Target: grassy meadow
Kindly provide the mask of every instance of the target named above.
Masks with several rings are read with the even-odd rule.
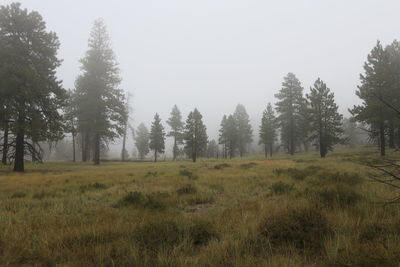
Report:
[[[344,150],[329,154],[327,158],[321,160],[316,153],[302,154],[291,157],[282,155],[272,159],[257,157],[229,160],[212,160],[202,159],[195,164],[188,161],[148,163],[126,163],[108,162],[96,167],[90,164],[55,162],[27,166],[27,173],[12,173],[9,166],[0,167],[0,262],[2,266],[227,266],[400,266],[400,205],[381,205],[381,201],[395,196],[398,192],[390,187],[369,181],[367,168],[359,164],[360,159],[379,157],[374,149],[359,150]],[[397,152],[392,152],[391,157],[400,157]]]

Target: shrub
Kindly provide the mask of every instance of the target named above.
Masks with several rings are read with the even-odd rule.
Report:
[[[280,181],[271,185],[270,189],[272,194],[278,195],[285,194],[286,194],[293,190],[294,186],[293,184],[287,184],[281,181]]]
[[[323,243],[326,235],[330,234],[331,230],[326,217],[319,209],[312,207],[292,207],[267,217],[260,225],[260,234],[269,241],[273,248],[283,247],[289,245],[294,245],[296,249],[319,251],[323,248]]]
[[[220,163],[222,164],[218,164],[214,166],[214,169],[218,169],[218,170],[230,167],[232,166],[226,163]]]
[[[180,188],[176,191],[178,195],[191,194],[195,194],[197,191],[197,189],[193,186],[190,184],[187,185]]]
[[[311,165],[303,169],[292,168],[284,169],[274,169],[273,172],[276,176],[281,176],[282,174],[286,174],[292,178],[296,180],[303,180],[309,176],[316,174],[318,171],[322,169],[321,167],[313,165]]]
[[[257,165],[258,164],[254,162],[250,162],[248,163],[244,163],[240,165],[240,168],[244,169],[248,169],[253,167]]]
[[[145,175],[144,177],[156,177],[158,175],[157,171],[151,172],[153,171],[148,171]]]
[[[27,194],[24,192],[21,191],[17,191],[13,193],[10,197],[11,198],[22,198],[26,197]]]

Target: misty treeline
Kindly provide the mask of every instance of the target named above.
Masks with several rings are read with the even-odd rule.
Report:
[[[130,158],[126,142],[129,132],[134,135],[138,158],[143,159],[152,151],[155,162],[165,151],[165,141],[167,136],[173,139],[172,159],[187,157],[195,161],[199,157],[217,157],[230,158],[250,153],[255,134],[251,126],[249,117],[244,106],[239,103],[233,113],[222,117],[218,140],[209,140],[201,112],[196,108],[184,119],[176,104],[172,109],[166,130],[161,118],[156,113],[149,130],[143,122],[134,130],[131,124],[130,97],[120,88],[121,78],[118,66],[104,22],[100,20],[95,21],[90,34],[87,52],[80,61],[80,73],[76,79],[75,88],[65,89],[55,73],[62,62],[57,55],[60,43],[56,33],[46,30],[46,25],[39,12],[24,10],[18,2],[0,7],[0,151],[3,164],[14,163],[14,171],[24,171],[24,161],[41,162],[46,149],[57,147],[57,152],[72,154],[72,160],[92,161],[97,165],[105,156],[109,145],[118,139],[122,140],[121,160]],[[371,139],[377,141],[383,154],[387,140],[390,147],[400,146],[400,123],[395,111],[400,101],[399,78],[400,50],[396,41],[384,49],[379,42],[368,57],[357,94],[363,101],[362,105],[351,108],[353,119],[343,119],[335,102],[334,95],[319,77],[306,95],[299,80],[291,72],[285,77],[280,90],[275,96],[278,100],[274,106],[268,103],[260,121],[258,135],[259,143],[263,148],[267,157],[282,148],[289,154],[308,150],[314,145],[323,157],[338,144],[359,145],[360,127],[368,132]]]

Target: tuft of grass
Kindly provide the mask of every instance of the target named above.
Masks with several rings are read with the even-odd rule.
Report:
[[[248,163],[244,163],[240,165],[240,168],[243,169],[249,169],[257,165],[258,164],[254,162],[250,162]]]
[[[99,190],[106,189],[107,187],[106,185],[101,183],[96,182],[94,183],[88,184],[80,186],[80,191],[83,192],[89,191],[92,190]]]
[[[231,165],[226,163],[220,163],[222,164],[218,164],[214,166],[214,169],[220,170],[226,168],[231,167]]]
[[[198,192],[197,191],[196,187],[195,187],[190,184],[188,184],[180,188],[176,191],[178,195],[190,194],[194,194]]]
[[[326,184],[327,182],[334,183],[340,183],[347,184],[353,186],[360,184],[364,181],[363,180],[360,175],[356,173],[352,173],[344,172],[345,173],[337,172],[332,173],[330,172],[324,172],[318,175],[318,180],[319,180],[321,184]]]
[[[311,196],[314,195],[318,200],[326,206],[331,208],[336,207],[344,208],[348,207],[353,206],[359,202],[362,198],[361,194],[358,193],[353,187],[339,184],[333,187],[325,188],[316,190],[311,192]],[[310,191],[306,189],[306,194],[310,196]]]
[[[10,197],[10,198],[16,199],[14,198],[22,198],[26,197],[27,194],[25,192],[19,191],[14,192]]]
[[[40,191],[42,192],[37,192],[32,195],[32,198],[35,199],[41,200],[47,198],[52,198],[56,197],[56,194],[54,192]]]
[[[198,176],[196,175],[192,172],[186,169],[182,170],[180,170],[179,174],[182,176],[184,176],[191,180],[195,180],[198,179]]]
[[[167,205],[160,200],[161,194],[154,194],[144,195],[140,192],[134,192],[130,192],[123,197],[123,198],[114,206],[118,208],[121,207],[129,207],[129,206],[137,208],[142,208],[152,210],[157,210],[161,211],[165,209]]]
[[[308,250],[311,250],[315,252],[321,252],[323,248],[324,240],[332,231],[328,223],[328,220],[326,216],[318,207],[293,207],[282,210],[265,218],[260,225],[260,233],[262,237],[266,238],[271,245],[273,249],[278,249],[283,247],[292,245],[296,248],[304,252]]]
[[[309,166],[303,169],[291,168],[285,169],[277,168],[279,169],[274,169],[273,172],[276,176],[280,176],[284,174],[285,174],[292,178],[296,180],[303,180],[312,175],[314,175],[318,173],[322,168],[318,166],[312,165]]]
[[[290,192],[294,189],[294,184],[288,184],[281,181],[273,183],[270,187],[271,193],[275,195],[279,195],[286,194]]]
[[[211,204],[215,202],[215,200],[212,196],[202,195],[195,195],[194,197],[188,198],[186,202],[187,202],[188,205],[196,205]]]

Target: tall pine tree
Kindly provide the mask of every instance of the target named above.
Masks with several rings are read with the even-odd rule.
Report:
[[[176,105],[174,105],[170,115],[171,115],[167,122],[171,129],[171,131],[167,135],[174,138],[173,151],[173,160],[176,160],[177,155],[179,150],[179,146],[182,142],[183,138],[183,130],[184,124],[182,120],[182,116],[181,113]]]
[[[363,101],[361,105],[355,106],[350,111],[357,121],[364,122],[371,126],[371,132],[378,134],[378,142],[380,149],[380,155],[384,157],[386,148],[386,140],[385,135],[388,121],[392,112],[385,102],[390,98],[391,81],[390,72],[389,54],[382,46],[379,40],[376,45],[372,50],[368,56],[364,66],[365,74],[360,74],[361,85],[359,85],[356,95]]]
[[[59,111],[65,106],[66,92],[61,86],[61,82],[56,78],[56,70],[60,65],[61,61],[57,58],[57,52],[59,48],[59,41],[55,33],[46,31],[46,25],[40,14],[34,11],[29,12],[18,3],[14,3],[10,5],[0,7],[0,97],[3,101],[3,108],[6,115],[7,131],[12,134],[14,140],[8,140],[7,151],[13,154],[14,162],[14,171],[24,172],[24,157],[28,154],[34,159],[41,159],[40,148],[37,143],[41,141],[55,141],[62,139],[64,129],[63,118]]]
[[[304,135],[304,128],[302,124],[304,121],[303,117],[304,117],[303,112],[306,104],[306,100],[303,96],[303,89],[300,82],[293,73],[288,73],[283,82],[281,90],[274,96],[279,100],[276,104],[276,110],[278,114],[278,120],[281,131],[281,140],[289,154],[293,155],[296,151],[296,148],[300,147],[302,143]]]
[[[140,123],[136,130],[135,141],[135,145],[138,151],[139,157],[142,161],[145,157],[149,152],[149,141],[150,135],[149,131],[145,125],[143,124],[145,123]]]
[[[236,123],[237,131],[237,144],[239,151],[240,157],[244,156],[247,150],[248,145],[252,142],[252,126],[251,128],[249,117],[244,106],[242,104],[238,104],[233,115],[234,118]]]
[[[208,137],[206,131],[206,127],[202,120],[202,116],[199,111],[195,107],[194,111],[190,112],[186,121],[184,134],[185,148],[187,154],[191,157],[193,162],[196,162],[198,156],[205,154],[207,149]]]
[[[154,161],[157,162],[157,154],[162,153],[164,153],[165,145],[165,134],[163,125],[161,124],[161,120],[158,114],[156,113],[154,117],[154,121],[152,123],[150,133],[150,139],[149,148],[154,151]]]
[[[80,61],[82,74],[76,79],[77,106],[78,126],[83,138],[83,160],[88,159],[85,153],[89,153],[90,147],[93,147],[93,160],[95,165],[100,164],[100,152],[101,146],[123,135],[124,131],[124,124],[127,114],[124,102],[124,93],[119,87],[121,80],[119,74],[119,70],[106,28],[102,20],[96,20],[92,29],[89,41],[89,49],[86,53],[85,57]]]
[[[268,103],[266,110],[264,110],[261,122],[259,133],[259,139],[260,137],[259,143],[264,145],[265,157],[267,157],[269,151],[270,156],[272,157],[273,152],[274,144],[277,138],[276,134],[277,130],[277,123],[274,111],[272,107],[271,103]]]
[[[332,150],[334,145],[341,142],[341,136],[343,133],[343,129],[342,124],[343,116],[338,113],[338,107],[334,100],[334,95],[322,80],[319,78],[314,82],[314,87],[310,88],[310,92],[307,96],[310,103],[309,115],[310,121],[310,127],[312,135],[311,138],[316,141],[316,143],[319,148],[321,157],[325,157],[328,151]]]

